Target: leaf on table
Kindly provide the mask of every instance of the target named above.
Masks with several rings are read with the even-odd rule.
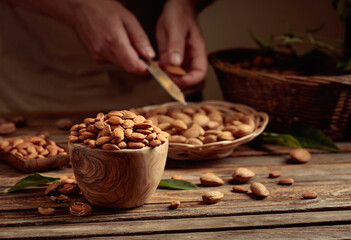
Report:
[[[258,137],[258,142],[265,143],[281,144],[293,147],[312,148],[327,150],[335,152],[341,152],[339,148],[335,144],[332,140],[319,130],[307,127],[301,126],[295,126],[291,132],[291,134],[287,134],[273,133],[264,132]]]
[[[264,132],[259,136],[258,140],[265,143],[281,144],[293,147],[301,147],[301,146],[298,140],[293,136],[289,134],[285,134],[273,133]]]
[[[162,179],[159,184],[158,187],[161,188],[173,189],[180,190],[190,190],[199,189],[199,187],[192,183],[184,180],[170,179]]]
[[[42,174],[41,174],[37,172],[33,174],[31,174],[23,178],[19,181],[12,187],[4,189],[5,190],[0,191],[0,193],[7,193],[16,191],[31,186],[35,186],[41,184],[60,181],[60,178]]]
[[[302,147],[307,148],[314,148],[332,151],[335,152],[341,152],[340,150],[330,138],[325,135],[325,134],[318,130],[303,126],[300,126],[293,128],[292,132],[291,130],[293,136],[297,139]]]

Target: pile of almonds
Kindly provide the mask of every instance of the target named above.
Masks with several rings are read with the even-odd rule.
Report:
[[[232,115],[226,115],[213,106],[201,106],[200,108],[190,107],[175,107],[167,108],[161,106],[145,112],[141,109],[131,109],[134,111],[145,116],[147,120],[158,126],[161,130],[170,134],[169,141],[172,143],[184,143],[199,146],[209,143],[213,143],[218,141],[233,140],[247,135],[251,133],[255,130],[255,123],[253,115],[245,115],[241,112],[237,112]]]
[[[153,125],[151,121],[146,120],[144,116],[135,114],[134,112],[126,110],[120,111],[110,111],[108,114],[98,113],[95,118],[88,118],[84,119],[83,123],[74,125],[70,130],[69,142],[81,142],[92,148],[99,147],[105,150],[117,150],[126,148],[137,149],[147,146],[157,147],[166,142],[169,135],[168,133],[164,132],[158,127]]]
[[[67,155],[64,149],[56,144],[53,140],[47,139],[44,134],[39,134],[41,135],[36,136],[16,137],[3,140],[0,145],[0,148],[6,152],[10,152],[12,154],[16,156],[24,159],[29,160],[40,158],[52,157],[58,155]]]
[[[70,198],[66,195],[75,195],[80,194],[81,196],[80,190],[78,186],[74,176],[69,176],[64,175],[60,177],[62,181],[52,183],[47,187],[45,191],[45,195],[50,195],[51,200],[56,203],[65,203],[70,202]],[[69,206],[69,210],[72,216],[87,216],[92,214],[92,208],[89,204],[82,202],[75,202]],[[47,208],[39,207],[38,212],[43,215],[55,215],[55,208]]]

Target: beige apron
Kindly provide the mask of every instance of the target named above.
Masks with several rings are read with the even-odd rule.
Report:
[[[151,76],[142,77],[127,73],[112,64],[99,65],[92,60],[74,32],[67,26],[53,19],[22,9],[13,7],[0,1],[0,113],[27,111],[107,110],[134,107],[171,101],[171,99]]]

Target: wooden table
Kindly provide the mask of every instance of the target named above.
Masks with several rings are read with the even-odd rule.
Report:
[[[345,152],[337,153],[313,151],[312,160],[306,164],[291,164],[288,160],[288,153],[291,148],[271,145],[259,150],[244,146],[240,147],[231,157],[205,162],[188,162],[168,160],[163,178],[169,178],[174,175],[181,175],[187,180],[200,185],[199,177],[205,172],[213,172],[225,180],[225,185],[218,187],[202,187],[198,190],[172,190],[158,189],[148,203],[138,208],[126,210],[113,210],[94,207],[92,216],[84,217],[71,216],[68,209],[69,203],[54,204],[44,193],[45,187],[33,187],[9,194],[0,194],[0,239],[69,238],[90,239],[212,239],[351,239],[351,142],[344,142],[337,145]],[[256,173],[254,180],[265,184],[271,193],[270,197],[260,200],[250,194],[234,193],[231,190],[234,183],[231,179],[232,171],[238,167],[248,167]],[[55,127],[56,117],[31,116],[28,127],[17,130],[17,135],[46,131],[51,133],[51,138],[62,144],[66,142],[67,132],[59,130]],[[26,175],[18,171],[3,161],[0,161],[0,190],[13,184]],[[201,195],[209,190],[217,190],[224,193],[223,200],[215,204],[203,204]],[[278,179],[267,178],[270,170],[280,170],[283,177],[292,177],[296,182],[291,186],[277,185]],[[46,174],[56,176],[73,174],[71,167],[44,172]],[[41,216],[36,209],[40,207],[53,207],[57,210],[54,216]],[[310,191],[318,192],[318,198],[310,200],[301,199],[301,194]],[[181,200],[181,207],[173,210],[168,207],[171,200]],[[83,197],[71,197],[71,202],[79,200]],[[242,186],[249,188],[249,183]]]

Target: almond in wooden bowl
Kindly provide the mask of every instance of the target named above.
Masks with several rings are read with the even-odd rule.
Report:
[[[159,129],[140,117],[127,111],[120,115],[121,111],[115,111],[105,115],[100,114],[95,118],[85,120],[86,124],[71,129],[71,136],[78,135],[73,143],[71,139],[69,143],[69,153],[75,177],[80,188],[83,194],[90,204],[97,206],[118,209],[133,208],[144,204],[152,195],[155,191],[162,177],[167,157],[168,149],[168,141]],[[94,125],[96,129],[88,126]],[[87,131],[80,131],[85,128]],[[84,133],[90,132],[95,134]]]
[[[202,101],[204,102],[194,103],[188,102],[186,107],[176,102],[172,102],[161,105],[146,106],[141,109],[132,109],[143,116],[164,131],[170,135],[169,139],[170,143],[168,157],[177,160],[205,160],[222,158],[231,155],[235,148],[252,140],[262,133],[268,123],[269,118],[267,114],[263,112],[258,112],[254,109],[248,106],[221,101]]]

